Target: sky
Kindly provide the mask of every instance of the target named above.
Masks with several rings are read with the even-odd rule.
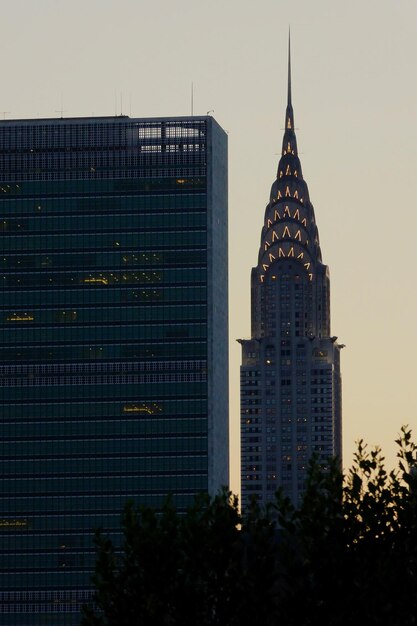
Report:
[[[250,269],[256,263],[262,223],[281,148],[286,98],[287,36],[291,25],[293,106],[301,161],[315,211],[324,262],[330,267],[332,331],[346,347],[342,353],[344,466],[350,466],[358,438],[383,448],[389,468],[395,463],[395,439],[402,425],[409,424],[417,440],[417,245],[416,167],[417,163],[417,3],[413,0],[209,0],[0,0],[0,61],[1,67],[0,118],[79,116],[126,114],[137,117],[190,115],[192,82],[194,86],[194,115],[212,114],[229,135],[230,421],[231,447],[231,489],[239,491],[239,379],[240,347],[235,340],[250,335]]]

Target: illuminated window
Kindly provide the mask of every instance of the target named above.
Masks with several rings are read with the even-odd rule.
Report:
[[[56,314],[56,320],[60,322],[67,323],[76,321],[77,317],[77,311],[71,310],[61,310],[63,311],[58,311]]]
[[[285,192],[285,197],[291,197],[290,191],[288,186],[287,185]]]
[[[280,189],[278,192],[277,199],[283,198],[282,197],[282,195]]]
[[[294,217],[293,215],[294,219],[295,219],[299,220],[300,216],[299,213],[299,209],[295,209],[297,210],[294,213]]]
[[[297,231],[295,235],[295,239],[296,239],[301,242],[301,235],[300,230],[297,230]]]
[[[267,221],[267,227],[268,229],[271,225],[272,227],[272,222],[269,218]]]
[[[285,257],[285,253],[283,251],[281,247],[279,247],[279,257]]]
[[[0,521],[0,528],[11,528],[27,528],[28,526],[28,520],[24,518],[1,518]]]
[[[34,315],[31,313],[15,313],[8,315],[6,319],[7,321],[16,322],[29,322],[34,321]]]
[[[107,285],[121,283],[135,283],[154,282],[158,282],[162,279],[162,275],[160,272],[150,271],[144,271],[140,272],[133,272],[115,273],[111,272],[106,274],[101,273],[97,275],[90,275],[80,281],[86,284]]]
[[[299,195],[298,197],[298,191],[297,189],[294,193],[293,197],[298,199]]]
[[[279,178],[282,178],[283,174],[282,170],[280,170],[279,174]]]
[[[289,230],[288,226],[285,226],[282,237],[288,236],[286,237],[291,237],[291,234]]]
[[[306,226],[307,225],[306,222],[306,218],[303,218],[302,223],[301,221],[302,225]]]
[[[269,266],[270,265],[263,264],[262,266],[265,272],[268,268]]]
[[[88,277],[90,278],[85,278],[83,282],[89,284],[101,284],[106,285],[108,284],[108,280],[106,278],[100,277]]]
[[[277,258],[271,253],[270,252],[269,257],[270,262],[271,262]]]
[[[159,404],[155,403],[149,403],[142,402],[129,404],[123,406],[123,412],[128,413],[134,412],[135,413],[140,413],[153,414],[162,412],[162,408]]]
[[[153,145],[151,146],[141,146],[140,148],[142,152],[162,152],[162,146],[160,145]],[[94,171],[96,170],[91,170]]]
[[[272,241],[278,240],[278,236],[275,230],[274,230],[272,234]]]
[[[279,213],[276,209],[275,212],[274,217],[275,221],[282,219],[281,218]]]
[[[284,216],[286,216],[291,217],[290,212],[288,205],[286,205],[284,212]]]
[[[291,247],[288,254],[288,257],[294,257],[294,249],[295,248]]]
[[[287,165],[286,172],[286,176],[291,175],[291,172],[290,167],[291,166]]]

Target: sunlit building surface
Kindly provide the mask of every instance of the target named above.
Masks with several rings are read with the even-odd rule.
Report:
[[[277,488],[281,486],[295,505],[299,503],[305,484],[308,461],[314,452],[324,467],[332,455],[341,458],[341,405],[340,346],[330,332],[330,285],[328,268],[323,264],[314,212],[298,155],[291,98],[291,75],[289,58],[288,77],[288,96],[283,143],[276,179],[273,183],[264,219],[257,266],[253,268],[251,277],[252,311],[251,339],[242,340],[241,393],[241,472],[242,504],[245,508],[252,497],[264,504],[274,499]]]
[[[159,507],[169,493],[180,510],[188,506],[198,491],[214,492],[228,481],[227,264],[227,143],[225,133],[211,117],[136,119],[123,117],[2,121],[0,125],[1,336],[0,347],[1,404],[0,409],[1,472],[0,515],[0,623],[4,626],[79,624],[79,606],[89,598],[89,581],[94,560],[93,530],[99,526],[115,538],[126,500]]]

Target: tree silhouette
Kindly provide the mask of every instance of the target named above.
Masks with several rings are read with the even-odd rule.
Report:
[[[160,512],[128,504],[123,515],[123,547],[119,551],[99,532],[96,537],[97,559],[93,580],[95,587],[95,607],[84,607],[82,626],[250,626],[305,626],[318,623],[334,626],[364,625],[417,626],[417,448],[407,427],[403,427],[397,443],[399,447],[397,469],[387,473],[380,448],[369,450],[363,441],[359,442],[353,464],[344,478],[336,461],[325,468],[312,458],[303,500],[299,508],[295,508],[280,490],[277,494],[275,502],[262,510],[255,502],[243,515],[239,513],[237,498],[225,489],[213,498],[203,495],[196,499],[194,506],[184,515],[179,515],[169,501]]]

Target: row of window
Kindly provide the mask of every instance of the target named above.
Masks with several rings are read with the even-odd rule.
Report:
[[[111,496],[134,491],[146,492],[165,488],[165,494],[179,487],[188,485],[204,490],[207,486],[207,473],[198,469],[192,469],[188,468],[182,472],[174,471],[155,473],[144,473],[136,472],[132,475],[111,476],[105,475],[101,476],[97,475],[77,477],[72,476],[52,478],[45,478],[38,476],[30,478],[22,478],[3,482],[2,489],[2,500],[12,497],[18,499],[26,497],[32,497],[34,501],[40,498],[45,500],[49,496],[55,500],[55,496],[59,496],[60,501],[65,500],[69,503],[72,497],[82,497],[89,494],[94,497],[104,494]],[[60,503],[52,501],[49,505],[54,508]]]
[[[138,214],[144,211],[153,213],[166,212],[170,210],[179,212],[200,211],[206,210],[207,199],[204,193],[192,190],[180,194],[176,193],[166,193],[142,195],[131,194],[127,195],[87,195],[50,197],[18,198],[11,198],[3,193],[0,182],[0,202],[1,214],[5,217],[17,218],[35,214],[58,215],[65,214],[72,216],[88,213],[102,215],[134,212]]]
[[[0,591],[0,603],[7,602],[25,602],[30,601],[34,602],[55,601],[61,601],[63,600],[68,602],[77,601],[85,601],[90,600],[93,594],[92,590],[83,589],[77,590],[26,590]]]
[[[115,248],[121,248],[151,250],[157,248],[175,248],[189,246],[206,246],[206,230],[194,227],[165,229],[163,224],[159,224],[160,228],[153,231],[132,233],[128,229],[124,232],[103,232],[56,234],[46,234],[42,235],[29,233],[15,234],[2,238],[2,253],[15,252],[24,252],[44,250],[52,253],[63,251],[82,252],[94,250],[106,251]]]
[[[80,402],[84,399],[103,400],[119,400],[127,396],[137,396],[137,384],[120,384],[106,385],[99,384],[87,386],[79,385],[72,385],[13,387],[2,387],[2,402],[15,403],[56,402],[60,401],[65,403]],[[142,383],[141,391],[144,395],[153,394],[164,400],[178,397],[204,398],[207,393],[207,381],[185,381],[174,384],[169,382],[156,382]]]
[[[71,145],[81,144],[88,145],[121,145],[131,142],[135,139],[167,137],[168,138],[200,138],[206,136],[206,120],[145,120],[138,121],[123,116],[83,120],[75,118],[63,118],[55,120],[40,120],[22,124],[11,121],[2,128],[0,148],[8,150],[16,143],[22,142],[27,144],[43,142],[47,147],[52,142],[59,139]]]
[[[47,523],[49,516],[56,516],[54,520],[55,528],[62,530],[77,527],[77,521],[89,512],[89,528],[91,533],[91,525],[95,520],[100,527],[100,516],[117,511],[118,515],[118,522],[120,527],[120,513],[125,505],[126,501],[130,499],[139,503],[152,506],[155,501],[160,507],[167,494],[165,476],[161,481],[160,487],[154,486],[154,490],[146,489],[147,480],[141,485],[136,485],[133,490],[117,494],[99,495],[92,493],[81,495],[56,495],[52,498],[45,499],[43,495],[37,496],[32,494],[27,496],[5,498],[3,505],[13,506],[15,511],[29,512],[33,519],[32,528],[42,529],[43,517]],[[196,490],[207,491],[207,476],[196,477],[190,476],[187,481],[185,476],[171,486],[175,503],[175,495],[183,497],[188,492],[195,496]],[[36,514],[39,514],[39,523],[35,524]],[[187,505],[191,505],[193,498],[189,498]],[[33,576],[29,584],[33,586]],[[65,514],[65,524],[62,518]],[[73,517],[74,527],[71,523]]]
[[[135,306],[90,308],[55,310],[33,310],[0,312],[0,324],[12,325],[51,326],[66,324],[91,325],[116,323],[122,325],[133,322],[138,323],[153,321],[165,321],[171,323],[192,322],[199,321],[204,322],[207,316],[206,305],[190,305],[186,306],[176,305],[163,305],[159,307],[157,303],[154,307],[141,307]]]
[[[32,169],[49,169],[53,171],[58,167],[67,168],[85,168],[92,167],[97,170],[110,168],[114,169],[129,168],[150,163],[153,155],[159,155],[158,163],[167,163],[172,166],[182,162],[189,165],[200,164],[206,164],[206,143],[185,143],[181,142],[169,143],[141,142],[137,141],[136,145],[128,146],[106,146],[98,149],[90,146],[73,146],[69,148],[62,145],[47,146],[37,143],[30,147],[19,146],[4,152],[0,152],[0,165],[3,165],[3,172]]]
[[[162,399],[157,396],[146,397],[142,392],[138,399],[138,390],[132,389],[131,393],[118,400],[107,400],[100,398],[93,400],[87,398],[78,401],[74,399],[70,402],[65,403],[60,402],[50,403],[40,401],[27,403],[9,404],[4,397],[0,407],[0,416],[3,427],[7,424],[25,424],[24,428],[29,428],[30,424],[36,428],[36,424],[41,434],[52,420],[56,420],[64,425],[73,420],[78,421],[88,414],[89,422],[94,423],[98,418],[106,420],[115,419],[119,420],[122,413],[125,418],[130,417],[135,420],[137,419],[136,412],[141,412],[140,408],[147,408],[152,420],[155,420],[154,414],[163,413],[168,419],[176,420],[185,416],[199,417],[207,415],[207,402],[205,398],[175,397]]]
[[[193,284],[172,286],[167,285],[161,286],[152,285],[148,286],[144,285],[139,288],[125,289],[120,289],[120,285],[107,285],[105,289],[87,289],[78,287],[62,290],[51,289],[35,290],[8,290],[2,289],[0,305],[7,313],[11,308],[24,307],[36,307],[42,310],[52,307],[58,307],[62,309],[66,307],[80,307],[89,308],[90,304],[96,307],[110,307],[114,304],[123,306],[128,302],[141,305],[149,303],[153,309],[159,302],[163,307],[170,302],[186,305],[207,301],[207,289],[204,281],[197,281]]]
[[[0,375],[21,374],[53,374],[89,372],[95,373],[108,372],[152,371],[175,370],[200,370],[207,367],[207,360],[160,360],[156,361],[96,363],[95,364],[87,363],[62,364],[44,365],[0,365]]]
[[[139,271],[135,272],[123,271],[89,273],[81,272],[76,274],[64,272],[23,273],[3,274],[0,278],[0,288],[5,289],[12,287],[17,287],[21,288],[28,287],[32,288],[53,287],[55,286],[62,287],[81,285],[90,286],[97,286],[118,285],[123,286],[131,284],[146,284],[162,282],[169,282],[168,272],[181,272],[181,274],[176,276],[178,282],[179,277],[184,283],[191,278],[190,274],[195,277],[197,271],[201,280],[204,274],[202,270],[194,270],[182,269],[180,270],[168,270],[167,272],[155,271]]]
[[[126,184],[134,184],[137,179],[151,178],[160,180],[165,177],[187,182],[188,188],[195,186],[197,191],[205,186],[189,182],[204,179],[207,173],[207,168],[204,160],[191,155],[186,158],[182,155],[168,163],[157,155],[151,155],[147,159],[143,159],[135,166],[126,166],[122,168],[112,168],[97,170],[89,168],[82,170],[70,168],[50,170],[42,168],[27,168],[25,172],[12,170],[2,172],[7,175],[9,183],[0,183],[0,201],[3,194],[11,194],[7,197],[15,197],[22,193],[22,181],[26,181],[30,184],[34,181],[40,181],[44,184],[62,184],[62,182],[71,182],[75,185],[81,181],[87,184],[93,185],[100,182],[106,182],[109,186],[115,179]],[[164,186],[159,182],[157,191],[161,190],[174,194],[178,189],[171,186]],[[29,196],[33,194],[24,189],[25,193]],[[44,191],[39,191],[38,195],[44,196]],[[132,190],[137,191],[137,184]]]
[[[118,251],[102,253],[73,253],[8,255],[0,257],[0,266],[4,269],[19,270],[52,268],[56,269],[67,268],[92,269],[113,270],[126,267],[157,266],[163,267],[202,264],[206,262],[207,255],[204,249],[189,249],[168,251],[138,251],[134,252]]]
[[[66,195],[83,194],[108,194],[165,192],[169,193],[187,190],[206,190],[206,175],[194,176],[196,168],[190,168],[191,177],[184,168],[177,169],[179,178],[167,170],[162,170],[158,176],[159,171],[150,169],[142,171],[138,170],[129,172],[128,170],[101,172],[102,177],[92,181],[95,173],[86,173],[85,177],[81,176],[75,181],[68,171],[56,172],[42,172],[22,171],[16,172],[18,182],[14,183],[13,171],[8,183],[0,183],[0,202],[3,195],[8,198],[13,197],[35,196],[39,199],[46,198],[51,195],[58,195],[64,199]],[[57,175],[61,174],[61,180]]]
[[[133,437],[127,433],[122,435],[105,437],[96,432],[94,437],[87,438],[83,437],[57,440],[44,440],[40,446],[39,441],[26,442],[17,440],[12,447],[2,449],[3,458],[16,459],[20,457],[39,458],[60,457],[84,457],[107,454],[118,455],[129,455],[149,452],[174,453],[183,451],[200,452],[206,448],[206,438],[184,433],[166,433],[164,437],[150,433],[143,433]]]
[[[177,356],[191,357],[196,356],[203,357],[207,355],[206,341],[202,338],[187,338],[182,336],[177,338],[173,337],[166,337],[163,342],[147,343],[140,344],[133,341],[126,343],[98,345],[94,346],[81,344],[57,345],[50,344],[43,347],[37,346],[28,347],[24,346],[6,348],[0,347],[0,362],[32,362],[36,363],[56,361],[60,362],[67,361],[103,360],[122,359],[148,359]]]
[[[119,405],[119,411],[109,415],[91,418],[86,408],[83,415],[72,418],[66,416],[61,421],[53,415],[40,422],[28,416],[20,420],[10,416],[9,421],[2,425],[2,435],[3,441],[10,441],[24,440],[28,442],[37,440],[41,441],[67,437],[74,439],[97,437],[113,437],[131,435],[157,435],[186,433],[190,435],[195,434],[202,435],[207,427],[207,417],[200,411],[198,415],[191,414],[186,412],[175,414],[166,413],[165,403],[159,403],[138,401]],[[12,474],[17,470],[24,471],[24,469],[10,467],[4,468],[3,473]],[[127,457],[122,456],[123,463],[128,462]],[[97,461],[92,459],[90,470]]]
[[[149,230],[173,228],[187,228],[206,225],[207,219],[207,213],[203,211],[183,212],[175,212],[171,211],[163,213],[153,213],[109,214],[95,214],[90,216],[80,215],[61,216],[56,217],[39,215],[22,219],[0,217],[0,232],[6,235],[10,233],[22,233],[26,236],[36,233],[55,233],[69,231],[86,232],[91,231],[98,232],[110,230],[115,231],[132,230]]]
[[[24,604],[20,603],[6,604],[0,604],[0,614],[45,614],[68,613],[80,613],[81,609],[83,603],[60,603],[54,602],[50,604],[41,603],[37,604],[28,603]]]
[[[204,267],[180,268],[174,268],[163,271],[150,270],[146,271],[139,271],[89,272],[81,271],[76,273],[64,272],[51,272],[13,273],[0,275],[0,289],[19,288],[73,288],[79,285],[96,288],[116,285],[122,287],[134,284],[146,285],[159,283],[164,284],[193,283],[206,281],[207,272]]]
[[[62,480],[62,486],[70,478],[82,477],[85,481],[94,481],[95,476],[108,477],[110,481],[114,477],[122,477],[130,473],[135,476],[144,475],[207,470],[207,456],[183,453],[179,456],[175,455],[148,456],[137,456],[113,458],[98,457],[93,459],[80,458],[70,459],[37,459],[10,461],[6,463],[12,465],[19,473],[14,474],[8,465],[1,479],[15,482],[17,475],[21,478],[39,478],[51,480]],[[14,519],[2,517],[0,521],[0,529],[13,525],[23,527],[24,523]]]
[[[85,349],[98,354],[103,349],[103,345],[95,345],[95,342],[108,343],[116,341],[169,339],[180,338],[205,338],[207,334],[206,323],[190,322],[186,324],[179,322],[175,322],[169,325],[168,320],[165,324],[159,320],[153,321],[149,320],[140,324],[134,324],[90,326],[77,326],[71,327],[65,326],[53,328],[33,329],[26,325],[18,329],[14,327],[0,329],[0,343],[4,346],[8,344],[18,345],[39,342],[46,344],[51,342],[64,344],[68,342],[85,342]]]
[[[74,385],[135,384],[161,382],[173,383],[188,382],[206,382],[207,378],[206,372],[187,372],[185,373],[145,374],[141,375],[95,375],[47,377],[40,377],[36,376],[28,378],[6,377],[0,379],[0,387],[47,387],[59,385]]]
[[[13,535],[13,541],[24,549],[28,549],[28,543],[33,546],[34,537],[44,536],[48,537],[71,533],[81,534],[85,539],[84,546],[91,547],[92,526],[113,529],[115,538],[120,536],[120,514],[126,501],[121,498],[115,498],[113,510],[107,506],[106,511],[99,510],[80,511],[75,507],[65,518],[65,525],[60,511],[46,511],[45,507],[33,512],[27,518],[27,507],[28,499],[24,499],[22,507],[25,511],[20,519],[27,520],[27,527],[24,532],[6,531],[0,532],[0,544],[5,547],[5,551],[10,548],[10,535]],[[156,508],[160,508],[166,500],[166,494],[161,492],[156,494],[149,493],[145,495],[138,493],[132,495],[136,503]],[[178,510],[186,510],[194,501],[195,494],[187,485],[182,494],[180,489],[173,494],[173,500]],[[34,581],[33,576],[24,581],[18,576],[18,587],[34,588]],[[10,570],[7,582],[2,588],[12,588],[11,579],[13,574]],[[47,586],[52,589],[56,586],[50,581]],[[80,581],[74,582],[73,587],[79,587]],[[43,585],[37,579],[39,586]],[[83,503],[86,498],[82,498]]]

